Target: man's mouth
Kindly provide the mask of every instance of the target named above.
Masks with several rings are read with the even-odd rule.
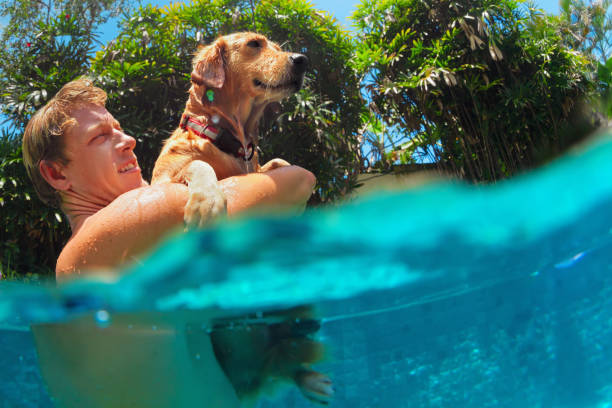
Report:
[[[134,162],[130,162],[122,167],[117,171],[120,173],[125,173],[135,168],[137,168],[137,164]]]

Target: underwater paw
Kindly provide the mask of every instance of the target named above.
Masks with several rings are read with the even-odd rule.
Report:
[[[304,396],[314,402],[325,405],[329,404],[334,395],[334,390],[332,381],[327,375],[312,371],[301,371],[295,376],[296,383]]]

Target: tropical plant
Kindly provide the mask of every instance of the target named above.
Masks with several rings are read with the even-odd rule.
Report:
[[[612,117],[612,95],[611,91],[612,79],[612,39],[611,35],[612,27],[612,15],[609,11],[612,4],[611,0],[592,1],[578,0],[560,0],[561,12],[559,18],[559,30],[565,41],[571,48],[580,50],[590,57],[597,80],[598,89],[602,99],[602,111],[606,113],[608,117]]]
[[[63,216],[58,209],[54,209],[44,205],[37,199],[32,184],[27,177],[22,161],[20,138],[4,129],[0,142],[0,218],[2,225],[0,229],[0,273],[3,279],[9,278],[24,277],[30,274],[48,275],[54,268],[58,253],[68,236],[68,226],[62,222]]]
[[[565,41],[574,49],[578,49],[592,57],[594,61],[606,61],[611,57],[612,45],[612,39],[610,35],[612,28],[612,17],[609,13],[612,0],[584,1],[586,0],[562,0],[559,2],[561,10],[559,18],[559,26],[561,31],[565,36]]]
[[[5,46],[13,47],[28,41],[32,34],[32,28],[40,22],[48,24],[56,17],[60,15],[67,15],[78,18],[85,31],[95,31],[100,25],[115,17],[119,16],[121,12],[130,9],[136,1],[132,0],[86,0],[82,1],[66,0],[1,0],[0,5],[0,15],[6,25],[2,32],[2,40]]]
[[[554,20],[533,7],[525,7],[521,1],[507,0],[442,0],[434,2],[419,0],[363,0],[353,16],[358,32],[354,65],[361,73],[365,90],[371,101],[370,110],[388,126],[400,130],[399,139],[390,141],[379,155],[387,155],[389,161],[403,163],[415,161],[415,154],[425,155],[445,170],[470,180],[498,180],[534,165],[551,153],[561,151],[569,142],[562,129],[581,99],[593,93],[594,85],[588,74],[589,62],[584,55],[565,46]]]

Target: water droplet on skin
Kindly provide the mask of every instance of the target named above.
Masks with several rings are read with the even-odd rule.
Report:
[[[95,313],[95,314],[94,318],[97,326],[101,328],[104,328],[109,326],[111,322],[111,317],[109,312],[105,310],[100,310]]]

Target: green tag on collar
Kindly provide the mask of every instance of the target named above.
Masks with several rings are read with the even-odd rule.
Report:
[[[209,102],[213,102],[214,100],[214,91],[211,89],[210,89],[206,91],[206,96]]]

